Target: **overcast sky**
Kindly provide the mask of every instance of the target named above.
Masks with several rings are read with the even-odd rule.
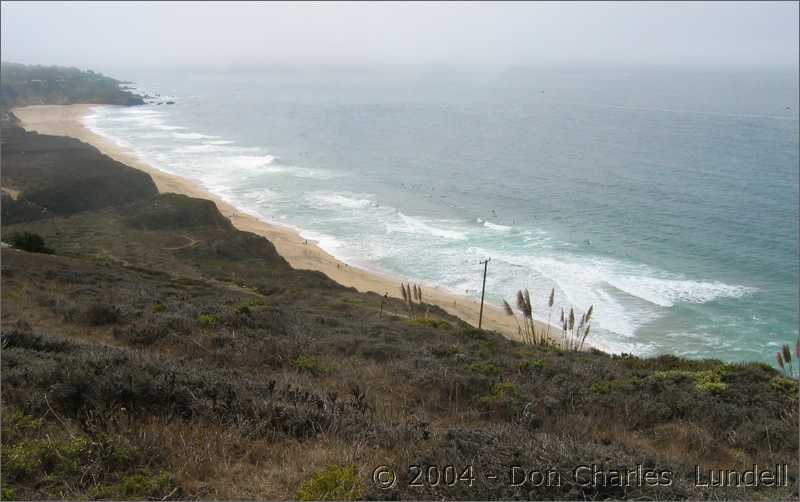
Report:
[[[798,2],[666,3],[375,3],[146,3],[74,3],[2,2],[2,60],[27,63],[72,65],[84,68],[182,66],[228,66],[275,64],[427,64],[506,65],[600,63],[628,63],[798,66]]]

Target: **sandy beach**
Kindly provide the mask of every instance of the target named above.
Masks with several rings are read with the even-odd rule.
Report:
[[[307,241],[292,229],[269,223],[243,213],[197,184],[183,178],[166,173],[142,161],[132,150],[124,148],[84,127],[83,118],[97,105],[78,104],[74,105],[46,105],[17,108],[12,111],[20,120],[25,129],[43,134],[70,136],[93,145],[105,154],[119,161],[148,173],[162,193],[175,193],[212,200],[223,214],[239,229],[264,236],[274,244],[277,250],[294,268],[320,271],[339,283],[362,292],[374,292],[382,295],[387,293],[393,297],[400,297],[400,284],[404,279],[381,274],[345,264],[318,247],[313,241]],[[471,297],[456,294],[434,286],[423,284],[425,301],[437,306],[477,327],[479,312],[479,301]],[[483,327],[500,332],[511,338],[517,338],[517,325],[500,307],[484,304]]]

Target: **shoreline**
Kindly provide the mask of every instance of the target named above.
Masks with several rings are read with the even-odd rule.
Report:
[[[408,281],[376,271],[348,265],[320,248],[314,241],[304,239],[296,229],[262,220],[249,214],[211,193],[196,182],[162,171],[140,159],[135,152],[93,132],[84,125],[83,119],[95,106],[114,106],[93,104],[75,104],[71,105],[36,105],[11,109],[24,129],[42,134],[72,137],[92,145],[102,153],[129,166],[145,172],[151,176],[160,193],[176,193],[213,201],[222,214],[238,229],[259,235],[271,241],[280,255],[294,268],[320,271],[343,286],[356,288],[359,292],[374,292],[381,295],[388,293],[389,297],[400,298],[400,283]],[[452,292],[440,287],[423,283],[424,302],[436,305],[473,326],[477,326],[480,302],[474,298]],[[508,316],[499,306],[484,302],[483,327],[488,330],[494,330],[514,340],[520,340],[515,319]],[[546,324],[536,320],[540,328]]]

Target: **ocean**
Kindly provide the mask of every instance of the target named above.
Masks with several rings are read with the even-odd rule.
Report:
[[[518,288],[530,289],[538,318],[548,320],[547,296],[555,288],[554,320],[562,307],[595,308],[591,345],[610,352],[772,362],[779,345],[797,340],[799,299],[798,208],[800,129],[797,70],[660,67],[534,67],[501,70],[446,68],[278,68],[241,71],[114,71],[114,77],[133,80],[136,89],[176,103],[128,108],[98,107],[85,121],[91,129],[129,148],[156,168],[197,181],[244,212],[294,228],[332,254],[350,264],[479,298],[483,267],[478,261],[489,257],[486,297],[490,303],[513,302]]]

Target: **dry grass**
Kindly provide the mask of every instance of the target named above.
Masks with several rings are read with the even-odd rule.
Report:
[[[298,486],[321,468],[338,462],[360,466],[381,465],[394,455],[391,451],[372,448],[364,441],[344,441],[336,437],[322,436],[303,442],[284,439],[256,439],[244,437],[234,428],[210,424],[169,422],[159,419],[149,419],[124,432],[140,443],[161,445],[181,489],[181,498],[228,500],[241,499],[264,500],[280,500],[293,499]],[[365,468],[361,476],[366,480],[371,473]]]
[[[538,327],[534,317],[534,308],[528,289],[517,291],[516,301],[517,307],[521,314],[521,324],[509,303],[503,299],[503,307],[506,314],[514,318],[517,323],[518,333],[521,339],[527,344],[555,348],[565,351],[582,351],[591,330],[591,322],[593,311],[593,305],[576,320],[574,309],[570,308],[569,312],[561,311],[560,324],[561,329],[557,338],[551,334],[551,320],[555,297],[555,292],[552,288],[548,300],[548,321],[545,329]]]
[[[424,312],[423,319],[428,319],[430,312],[430,306],[423,303],[423,292],[422,287],[414,283],[401,283],[400,287],[402,298],[407,310],[409,318],[414,320],[423,314],[423,306],[424,308]]]
[[[784,344],[781,349],[781,350],[776,353],[776,358],[778,366],[784,374],[784,376],[794,377],[794,371],[792,357],[792,352],[788,344]],[[800,376],[800,339],[798,339],[795,349],[797,366],[798,366],[798,376]]]

